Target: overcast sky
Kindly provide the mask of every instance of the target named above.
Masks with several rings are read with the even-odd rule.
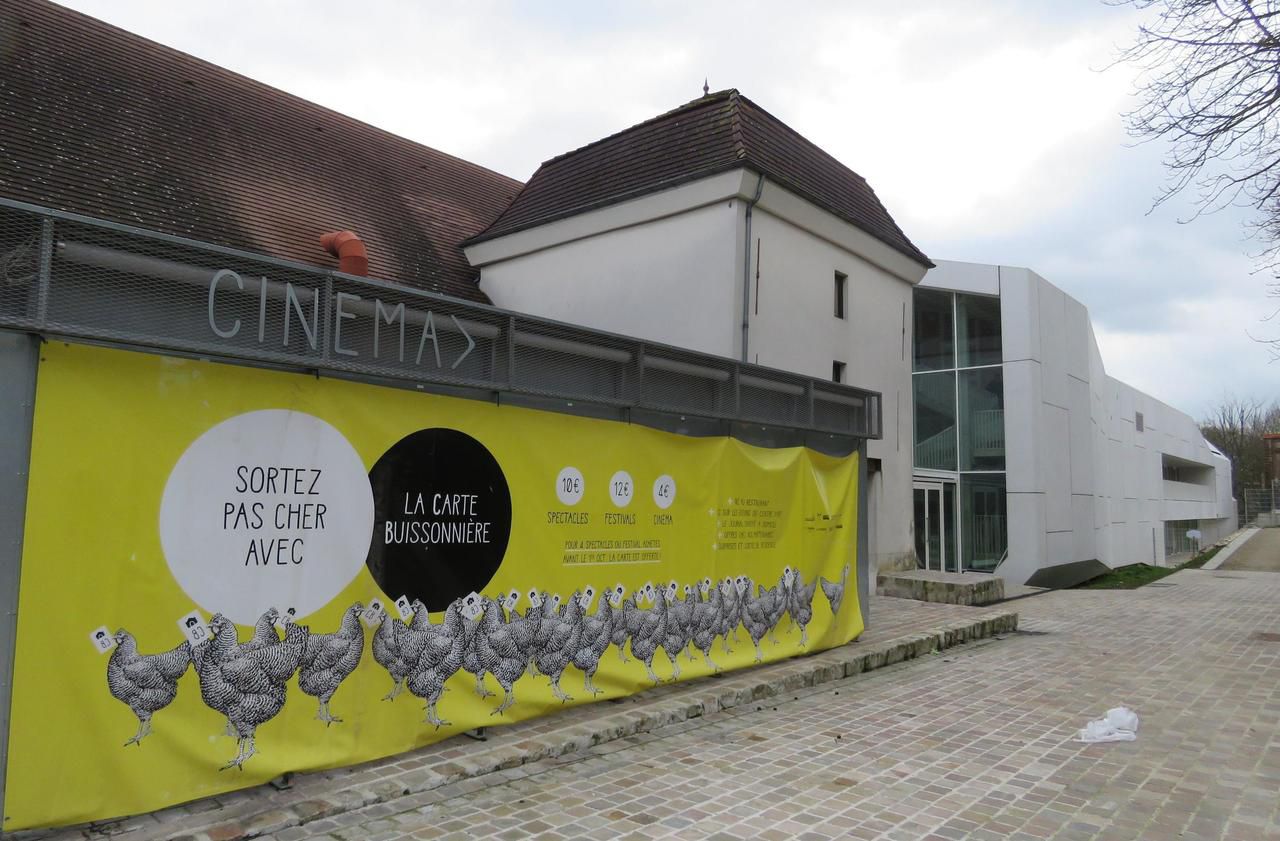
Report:
[[[1275,309],[1255,268],[1241,213],[1231,210],[1184,225],[1192,210],[1185,201],[1148,212],[1164,179],[1159,146],[1132,146],[1119,115],[1132,106],[1133,71],[1126,67],[1106,70],[1118,46],[1131,40],[1141,14],[1085,0],[916,0],[912,4],[733,2],[622,4],[597,0],[543,4],[370,0],[357,4],[312,0],[225,0],[221,3],[179,4],[157,0],[68,0],[68,6],[446,152],[525,181],[541,162],[700,96],[704,75],[713,89],[737,88],[868,179],[906,234],[932,258],[1029,266],[1089,307],[1107,372],[1199,418],[1226,395],[1270,401],[1280,396],[1280,364],[1248,336],[1280,336],[1280,315],[1268,325],[1259,319]]]

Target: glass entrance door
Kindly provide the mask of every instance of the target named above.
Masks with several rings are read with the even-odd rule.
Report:
[[[960,567],[955,540],[955,507],[956,495],[954,482],[919,482],[914,485],[915,542],[919,567],[923,569],[959,572]]]

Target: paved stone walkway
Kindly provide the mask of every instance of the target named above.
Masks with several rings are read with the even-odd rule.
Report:
[[[1137,591],[1065,590],[1018,601],[1021,631],[999,642],[968,645],[910,663],[792,693],[791,701],[753,703],[560,757],[380,804],[278,833],[278,839],[549,838],[871,839],[1015,839],[1280,839],[1280,577],[1270,573],[1187,570]],[[1143,719],[1136,742],[1085,746],[1072,740],[1078,728],[1121,702],[1135,708]]]
[[[1265,528],[1259,530],[1241,546],[1221,565],[1220,570],[1244,570],[1280,572],[1280,528]]]

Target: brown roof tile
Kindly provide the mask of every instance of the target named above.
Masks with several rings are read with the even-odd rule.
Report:
[[[933,265],[899,228],[865,179],[732,88],[713,93],[616,134],[545,162],[503,213],[489,228],[468,242],[484,241],[732,169],[750,168],[879,239],[921,265]]]
[[[472,300],[486,300],[458,244],[494,221],[520,188],[520,182],[376,128],[44,0],[6,0],[0,7],[0,196],[309,264],[337,266],[317,243],[321,232],[353,228],[369,246],[371,276]]]

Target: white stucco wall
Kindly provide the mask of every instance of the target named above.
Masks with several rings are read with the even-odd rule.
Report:
[[[910,349],[912,284],[870,263],[856,254],[766,210],[763,203],[753,213],[752,258],[759,251],[759,283],[753,269],[749,338],[750,361],[819,378],[831,377],[833,360],[846,363],[845,382],[882,393],[883,439],[868,442],[868,457],[881,460],[881,476],[867,488],[871,495],[873,566],[883,566],[908,556],[914,564],[911,485],[912,431]],[[834,272],[846,275],[846,319],[834,316]]]
[[[501,307],[722,356],[733,357],[738,334],[736,316],[741,304],[735,292],[740,283],[735,268],[740,257],[737,242],[740,211],[735,200],[729,199],[708,206],[579,239],[481,267],[481,288]]]
[[[481,287],[497,306],[733,358],[742,356],[742,310],[747,204],[759,185],[759,175],[745,170],[724,174],[467,248],[467,257],[481,270]],[[869,458],[881,459],[882,473],[869,481],[869,541],[872,575],[878,565],[914,556],[911,528],[911,463],[910,320],[911,290],[925,270],[875,238],[767,181],[752,212],[748,361],[824,379],[831,376],[833,359],[846,362],[845,383],[881,392],[884,440],[869,442]],[[834,272],[848,275],[848,319],[834,318]],[[757,243],[759,247],[759,301],[755,297]]]
[[[1114,567],[1138,562],[1165,563],[1164,524],[1166,520],[1200,520],[1206,543],[1234,528],[1235,507],[1230,494],[1230,464],[1210,448],[1191,417],[1107,375],[1085,306],[1029,269],[938,261],[921,286],[1000,295],[1004,376],[1009,558],[997,571],[1009,581],[1021,582],[1041,567],[1094,559]],[[1165,454],[1213,472],[1209,484],[1164,482],[1161,465]],[[1143,414],[1144,431],[1136,431],[1136,413]]]

